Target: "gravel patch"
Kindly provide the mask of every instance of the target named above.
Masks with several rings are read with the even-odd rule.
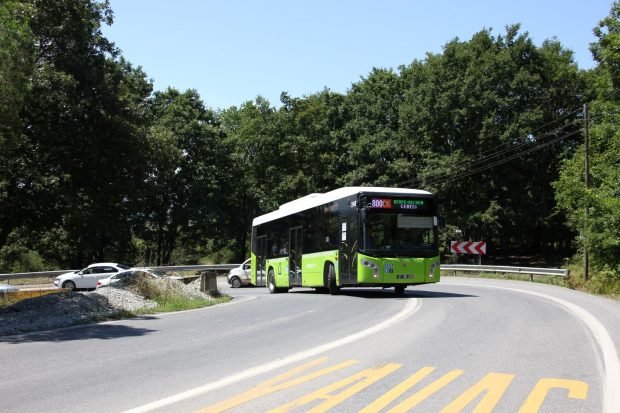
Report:
[[[129,287],[115,285],[98,289],[91,292],[74,292],[51,294],[39,297],[22,300],[8,307],[0,308],[0,336],[53,329],[113,318],[120,312],[131,312],[141,309],[154,307],[158,304],[135,293]],[[187,285],[179,281],[171,279],[156,279],[155,282],[161,287],[165,287],[173,294],[182,294],[188,297],[199,299],[210,299],[209,296],[199,291],[200,283],[195,282]]]

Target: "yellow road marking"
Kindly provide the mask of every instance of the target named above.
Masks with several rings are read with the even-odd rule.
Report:
[[[487,392],[472,412],[479,413],[491,412],[514,378],[514,374],[489,373],[482,379],[439,412],[442,413],[454,413],[462,411],[467,405],[477,398],[480,393]]]
[[[419,391],[402,402],[389,411],[389,413],[402,413],[408,411],[447,385],[464,373],[464,370],[453,370]]]
[[[586,399],[588,391],[588,384],[581,381],[559,379],[545,378],[539,381],[532,391],[519,411],[519,413],[533,413],[538,412],[550,390],[554,388],[561,388],[569,390],[568,395],[569,398],[582,400]]]
[[[307,411],[313,413],[326,412],[402,367],[401,364],[390,363],[380,366],[369,368],[303,396],[270,411],[270,413],[283,413],[298,409],[313,402],[322,402]],[[327,362],[328,358],[324,357],[309,362],[257,385],[243,393],[199,410],[197,413],[213,413],[226,411],[263,396],[303,384],[315,379],[357,364],[357,360],[349,360],[298,376]],[[472,402],[479,399],[475,407],[467,410],[476,413],[491,413],[514,379],[515,375],[491,372],[485,376],[442,409],[440,413],[456,413],[464,411]],[[538,381],[518,413],[537,413],[552,389],[568,389],[568,398],[583,400],[587,398],[588,384],[581,381],[547,378]],[[435,371],[436,367],[423,367],[360,411],[360,413],[378,413],[396,400]],[[452,370],[391,408],[387,413],[401,413],[409,411],[463,375],[464,370]]]
[[[270,413],[284,413],[296,408],[303,406],[316,400],[325,400],[324,402],[308,411],[310,413],[318,413],[325,412],[341,403],[347,399],[401,367],[401,365],[391,363],[383,366],[370,368],[337,382],[322,388],[308,395],[270,411]],[[340,393],[332,394],[335,390],[354,384]]]
[[[332,372],[337,371],[358,363],[356,360],[349,360],[327,368],[287,381],[289,378],[293,377],[302,372],[323,363],[327,361],[326,356],[312,361],[274,378],[259,384],[253,388],[237,396],[227,399],[216,404],[197,411],[200,413],[209,413],[222,412],[245,403],[256,398],[288,388],[296,386]]]
[[[360,411],[360,413],[377,413],[400,396],[411,387],[412,387],[435,370],[433,367],[424,367],[391,390]]]

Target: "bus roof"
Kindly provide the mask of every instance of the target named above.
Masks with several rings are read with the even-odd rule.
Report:
[[[325,193],[314,193],[295,200],[281,205],[279,209],[253,219],[252,225],[255,226],[302,211],[360,193],[402,194],[419,195],[431,195],[431,193],[423,190],[400,188],[378,187],[344,187]]]

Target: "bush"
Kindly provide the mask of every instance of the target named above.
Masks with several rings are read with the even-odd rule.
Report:
[[[5,273],[35,272],[46,270],[46,265],[43,259],[38,252],[30,250],[24,246],[14,245],[7,245],[0,249],[0,272]]]
[[[225,296],[214,299],[198,291],[193,287],[185,284],[180,281],[168,278],[155,279],[150,277],[134,277],[128,281],[128,285],[133,291],[147,299],[155,301],[158,305],[154,308],[145,310],[147,312],[165,312],[176,311],[200,308],[211,305],[224,302],[229,301],[231,297]]]

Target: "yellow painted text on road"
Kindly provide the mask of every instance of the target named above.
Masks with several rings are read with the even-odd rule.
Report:
[[[347,399],[401,367],[399,364],[388,364],[383,366],[368,369],[347,378],[325,387],[317,391],[271,411],[270,413],[284,413],[295,408],[300,407],[317,400],[325,400],[325,401],[307,412],[312,413],[316,413],[325,412],[341,403]],[[347,386],[351,386],[339,393],[333,394],[333,392]]]
[[[538,412],[550,390],[556,388],[568,389],[568,398],[586,400],[588,389],[588,384],[580,381],[556,379],[545,378],[540,380],[532,391],[522,407],[519,411],[519,413],[533,413]]]
[[[310,413],[326,412],[387,377],[403,366],[399,364],[389,363],[358,372],[273,409],[270,413],[279,413],[303,410],[303,406],[311,406]],[[450,371],[437,378],[433,382],[418,390],[412,389],[437,371],[435,367],[423,367],[362,409],[359,413],[400,413],[409,411],[442,390],[458,379],[462,380],[465,372],[461,370]],[[320,368],[328,359],[324,357],[300,366],[256,386],[243,393],[200,410],[199,413],[212,413],[221,412],[241,406],[260,397],[304,384],[323,376],[340,371],[357,364],[357,360],[348,360],[331,366]],[[440,413],[458,413],[466,410],[478,413],[492,412],[514,379],[514,374],[492,372],[487,374],[457,397],[449,399]],[[588,392],[588,384],[581,381],[563,379],[543,378],[534,387],[521,407],[518,413],[536,413],[541,409],[549,393],[558,389],[568,390],[568,399],[586,400]],[[406,397],[403,401],[396,402],[400,397]],[[407,397],[409,391],[415,392]]]
[[[290,371],[260,384],[244,393],[232,398],[223,401],[215,405],[200,410],[200,413],[209,413],[222,412],[268,394],[299,385],[332,372],[343,369],[357,363],[355,360],[349,360],[327,368],[292,379],[291,378],[301,373],[325,362],[328,358],[321,358],[305,364]]]

